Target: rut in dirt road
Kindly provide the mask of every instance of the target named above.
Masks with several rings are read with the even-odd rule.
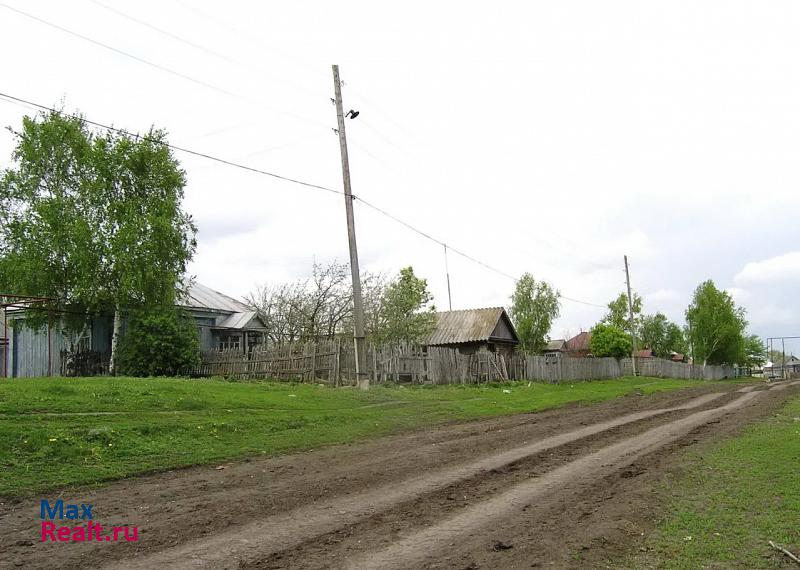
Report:
[[[276,515],[266,517],[227,532],[217,533],[201,541],[194,541],[145,556],[120,561],[116,568],[150,568],[160,566],[173,568],[228,567],[233,559],[247,563],[296,546],[310,539],[347,526],[408,501],[446,487],[456,482],[471,479],[489,470],[498,469],[543,451],[560,447],[621,426],[668,414],[706,406],[727,393],[711,393],[693,399],[679,406],[631,413],[489,456],[479,460],[370,489],[365,492],[314,503]],[[366,566],[383,563],[383,558],[353,563]],[[759,393],[754,392],[741,397],[737,405],[741,405]],[[710,410],[715,414],[724,413],[728,408],[723,406]],[[400,560],[402,556],[391,550],[386,556]],[[588,456],[582,460],[588,465],[597,460]],[[689,417],[708,418],[709,414],[700,416],[694,415]],[[476,513],[485,509],[481,504]],[[750,391],[750,386],[740,392]]]
[[[685,435],[693,429],[710,421],[716,417],[741,407],[760,395],[757,391],[746,390],[735,400],[719,407],[694,413],[687,417],[676,420],[610,446],[560,467],[539,478],[523,483],[496,497],[468,508],[462,512],[431,527],[406,537],[387,548],[347,562],[347,569],[373,569],[412,568],[433,553],[444,551],[456,540],[462,540],[500,518],[511,516],[524,506],[537,501],[555,488],[582,478],[593,478],[628,465],[637,458]],[[787,386],[777,386],[772,389],[782,389]]]

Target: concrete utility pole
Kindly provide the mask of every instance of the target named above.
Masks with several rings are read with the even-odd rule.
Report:
[[[361,287],[353,208],[353,197],[351,189],[348,154],[346,140],[344,114],[338,65],[332,65],[333,72],[335,95],[335,99],[341,155],[345,199],[350,261],[353,289],[355,362],[358,387],[363,390],[369,390],[369,379],[366,367],[366,348],[364,326],[364,314]]]
[[[631,355],[633,375],[637,376],[636,363],[636,352],[637,354],[636,344],[633,307],[633,302],[631,290],[629,271],[627,255],[625,255],[624,258],[626,278],[628,301],[630,325],[631,329],[632,351]]]

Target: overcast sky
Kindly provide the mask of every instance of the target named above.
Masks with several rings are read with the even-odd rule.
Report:
[[[354,193],[437,238],[509,275],[528,272],[551,283],[566,296],[602,306],[624,289],[623,254],[630,256],[633,288],[644,297],[646,312],[662,311],[680,323],[696,284],[710,277],[747,309],[751,331],[763,336],[800,334],[800,168],[800,5],[796,2],[400,2],[243,2],[76,0],[72,2],[4,0],[0,8],[0,92],[84,113],[89,119],[140,132],[153,125],[168,130],[171,143],[328,187],[342,187],[330,64],[340,64],[345,107],[361,111],[347,126]],[[177,153],[188,175],[186,207],[199,224],[199,249],[190,271],[204,284],[241,297],[258,284],[291,280],[308,273],[313,262],[348,259],[343,197]],[[448,307],[443,248],[360,204],[355,211],[362,269],[394,273],[407,264],[427,278],[439,309]],[[507,305],[514,282],[451,252],[449,257],[454,308]],[[592,327],[605,309],[565,300],[552,338]],[[27,109],[0,99],[0,125],[18,128]],[[5,130],[0,135],[0,167],[8,166],[14,137]],[[139,61],[51,26],[55,25],[136,57]]]

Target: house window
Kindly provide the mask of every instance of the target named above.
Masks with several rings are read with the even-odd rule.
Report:
[[[241,350],[241,334],[237,333],[221,333],[219,336],[219,351],[232,350]]]
[[[86,328],[79,337],[76,342],[76,352],[87,352],[91,350],[91,334],[90,329]]]

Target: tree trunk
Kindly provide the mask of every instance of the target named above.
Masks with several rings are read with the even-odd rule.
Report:
[[[111,342],[111,351],[109,367],[109,374],[112,376],[116,376],[118,364],[117,361],[118,344],[121,328],[121,315],[119,305],[117,305],[114,312],[113,331]]]

